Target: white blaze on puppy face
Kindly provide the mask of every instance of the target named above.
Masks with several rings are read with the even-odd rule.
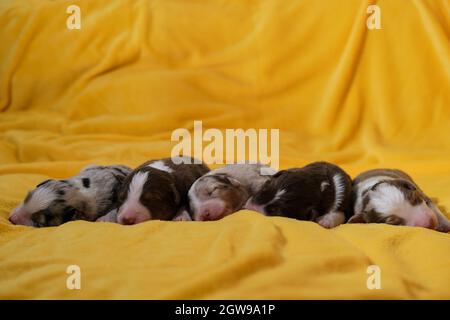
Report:
[[[405,198],[403,193],[397,188],[391,185],[383,184],[378,187],[375,191],[370,191],[370,202],[375,211],[383,214],[388,215],[394,214],[398,211],[400,213],[407,211],[412,207],[409,203]]]
[[[170,173],[172,173],[174,170],[166,165],[165,165],[163,161],[159,160],[148,165],[148,167],[151,167],[160,170]]]
[[[118,220],[119,223],[132,224],[144,221],[150,219],[151,215],[147,208],[140,203],[140,198],[142,194],[144,186],[148,178],[148,172],[137,172],[133,177],[129,185],[128,193],[125,201],[119,209]]]
[[[355,213],[356,214],[362,213],[363,207],[363,198],[362,193],[371,188],[376,184],[381,181],[384,180],[393,180],[393,178],[392,177],[384,176],[377,176],[365,180],[362,182],[358,184],[358,188],[355,205],[354,207]]]
[[[401,218],[405,221],[405,225],[412,226],[433,227],[436,222],[436,218],[434,214],[424,201],[417,205],[412,205],[405,197],[404,193],[395,186],[387,184],[382,184],[375,190],[369,192],[370,199],[369,206],[384,217],[388,217],[394,215]]]

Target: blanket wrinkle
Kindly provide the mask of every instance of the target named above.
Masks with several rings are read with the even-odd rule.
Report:
[[[325,126],[333,132],[342,120],[345,124],[344,128],[349,129],[335,136],[335,142],[332,146],[333,150],[339,150],[343,143],[349,140],[344,137],[353,134],[350,125],[358,125],[358,121],[349,121],[346,119],[347,113],[342,107],[349,94],[350,88],[354,83],[354,79],[360,64],[368,31],[365,25],[366,16],[365,9],[369,5],[362,0],[360,9],[358,10],[359,16],[356,16],[344,46],[342,52],[339,56],[335,69],[332,73],[331,78],[335,80],[330,82],[330,87],[326,88],[317,110],[315,123],[321,126]]]

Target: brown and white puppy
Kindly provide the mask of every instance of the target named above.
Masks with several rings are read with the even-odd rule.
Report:
[[[35,189],[29,192],[25,199],[11,214],[9,219],[12,223],[37,227],[56,226],[71,220],[82,220],[95,221],[98,217],[107,213],[116,205],[117,199],[117,192],[122,182],[131,171],[128,167],[120,165],[112,166],[89,166],[85,168],[76,176],[69,179],[61,180],[47,180],[37,185]]]
[[[395,225],[418,226],[433,229],[444,232],[450,231],[450,225],[449,221],[441,212],[437,206],[417,185],[409,175],[402,171],[394,169],[373,169],[365,172],[356,177],[353,184],[354,204],[354,215],[349,221],[349,223],[385,223]]]
[[[242,209],[249,197],[256,193],[276,170],[261,164],[231,164],[212,171],[200,178],[193,184],[188,193],[191,212],[194,220],[200,221],[213,220],[218,220],[230,214]]]
[[[346,218],[350,217],[351,203],[351,180],[347,173],[337,166],[326,162],[315,162],[301,168],[294,168],[280,171],[271,177],[257,193],[249,200],[245,206],[248,209],[260,212],[270,216],[284,216],[301,220],[317,221],[321,226],[328,228],[334,227],[345,222]]]
[[[205,164],[197,164],[193,158],[187,157],[176,157],[158,160],[154,160],[146,162],[138,167],[130,174],[126,178],[119,193],[119,203],[117,215],[117,222],[125,225],[135,224],[149,220],[172,220],[182,208],[187,206],[187,193],[193,182],[210,170]]]

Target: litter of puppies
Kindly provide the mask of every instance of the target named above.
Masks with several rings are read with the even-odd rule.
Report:
[[[186,157],[174,157],[147,161],[133,170],[124,165],[102,166],[95,165],[86,167],[76,176],[62,180],[47,180],[37,185],[13,211],[8,219],[14,224],[41,227],[57,226],[70,221],[79,220],[120,223],[124,225],[132,225],[150,220],[197,221],[210,221],[217,220],[243,209],[256,211],[268,216],[280,216],[301,220],[313,221],[326,228],[333,228],[344,223],[378,223],[422,227],[442,232],[450,232],[450,221],[440,210],[436,203],[422,191],[409,175],[398,169],[375,169],[361,173],[354,180],[341,168],[328,162],[314,162],[301,168],[293,168],[277,171],[259,163],[237,164],[228,165],[212,171],[200,161]]]

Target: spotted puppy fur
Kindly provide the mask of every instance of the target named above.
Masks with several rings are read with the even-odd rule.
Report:
[[[125,178],[131,171],[131,169],[122,165],[102,166],[92,165],[83,169],[78,175],[68,179],[60,180],[49,179],[37,185],[35,189],[29,192],[25,199],[12,213],[9,219],[12,223],[37,227],[57,226],[72,220],[83,220],[94,221],[99,217],[106,214],[116,205],[118,189]]]

